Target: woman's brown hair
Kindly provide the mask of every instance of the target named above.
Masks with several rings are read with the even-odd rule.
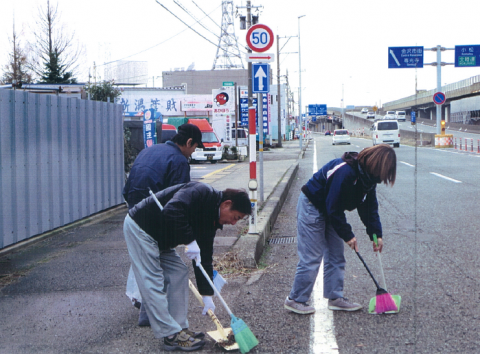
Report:
[[[396,177],[396,154],[393,148],[386,144],[380,144],[375,146],[366,148],[359,152],[357,159],[358,162],[367,173],[373,177],[378,179],[385,184],[389,184],[394,185]]]

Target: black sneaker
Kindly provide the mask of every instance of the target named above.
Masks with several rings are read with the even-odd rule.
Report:
[[[205,345],[205,341],[193,338],[186,333],[182,329],[182,331],[178,333],[171,339],[164,337],[164,349],[168,351],[180,350],[183,351],[193,351],[201,349]]]
[[[203,332],[196,332],[192,331],[187,328],[181,330],[191,337],[202,340],[205,338],[205,333]]]

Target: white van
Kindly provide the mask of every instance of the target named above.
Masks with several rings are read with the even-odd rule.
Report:
[[[396,117],[397,121],[406,121],[406,112],[404,111],[396,111]]]
[[[371,129],[372,131],[372,141],[374,146],[378,144],[382,144],[383,143],[392,145],[395,147],[400,147],[400,132],[397,120],[379,120],[373,124]]]

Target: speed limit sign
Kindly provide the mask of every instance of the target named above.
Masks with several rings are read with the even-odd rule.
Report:
[[[271,48],[273,44],[274,38],[272,30],[268,26],[261,24],[256,24],[251,27],[247,32],[246,39],[248,45],[250,49],[256,52],[264,52]]]

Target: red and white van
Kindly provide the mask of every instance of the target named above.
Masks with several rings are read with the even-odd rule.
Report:
[[[198,147],[195,152],[191,156],[191,161],[209,161],[213,164],[222,159],[222,145],[212,127],[206,119],[189,119],[188,123],[198,126],[202,134],[202,142],[204,146],[204,149]]]

